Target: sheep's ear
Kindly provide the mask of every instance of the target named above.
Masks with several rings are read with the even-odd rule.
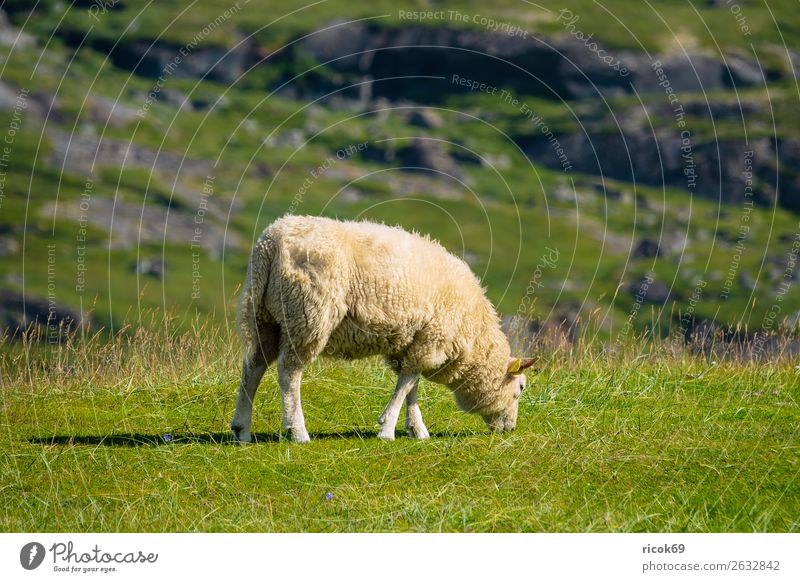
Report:
[[[507,373],[513,375],[520,374],[522,370],[526,369],[530,367],[535,363],[535,359],[531,358],[511,358],[507,369]]]

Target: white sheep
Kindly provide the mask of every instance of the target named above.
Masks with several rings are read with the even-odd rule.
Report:
[[[236,318],[243,347],[243,371],[231,428],[235,439],[249,443],[254,395],[267,366],[277,360],[284,426],[295,442],[309,442],[301,405],[300,387],[303,368],[321,354],[352,359],[381,354],[398,375],[396,389],[379,419],[381,439],[393,440],[402,402],[406,401],[406,429],[417,439],[429,438],[417,401],[416,390],[420,374],[451,389],[461,410],[479,413],[492,431],[515,429],[519,398],[526,381],[521,371],[534,361],[510,357],[510,348],[495,311],[469,267],[436,242],[398,228],[367,222],[343,222],[317,217],[287,216],[271,224],[261,235],[252,252]]]

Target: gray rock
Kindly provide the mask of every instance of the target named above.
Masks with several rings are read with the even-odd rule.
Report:
[[[133,271],[136,273],[153,277],[157,279],[162,279],[165,272],[165,263],[163,257],[155,257],[153,258],[141,258],[133,267]]]
[[[15,239],[10,237],[4,236],[0,236],[0,257],[10,256],[18,253],[20,248],[20,243]]]
[[[738,101],[729,101],[731,102],[711,100],[687,101],[683,106],[686,113],[691,116],[706,118],[723,119],[738,118],[760,112],[764,107],[760,102],[753,100],[741,99]],[[672,111],[668,105],[660,107],[658,113],[664,117],[668,117],[672,115]]]
[[[741,287],[751,292],[756,286],[756,282],[752,276],[747,272],[744,271],[739,274],[738,280]]]
[[[387,148],[369,147],[361,154],[367,159],[387,164],[395,164],[405,171],[429,174],[433,177],[447,179],[448,174],[462,180],[464,176],[462,170],[440,141],[424,138],[415,138],[407,145],[402,145],[408,141],[388,142]]]
[[[438,128],[442,127],[443,123],[441,116],[436,112],[428,108],[411,110],[408,116],[408,123],[411,125],[426,128]]]
[[[627,292],[633,297],[637,298],[640,297],[643,303],[656,304],[663,304],[669,300],[674,298],[668,287],[656,279],[648,282],[646,277],[638,281],[633,282],[626,287]]]
[[[385,97],[378,97],[369,104],[367,108],[370,112],[370,115],[382,120],[387,119],[391,113],[393,108],[393,104],[391,100]]]
[[[0,81],[0,110],[17,111],[20,115],[25,116],[33,114],[40,115],[44,111],[42,95],[33,95],[25,93],[21,89],[3,81]]]
[[[23,50],[31,47],[36,44],[35,38],[28,33],[22,32],[11,24],[5,11],[0,10],[0,46],[13,47],[15,51]]]
[[[742,139],[720,137],[717,141],[692,140],[689,160],[683,156],[681,134],[673,128],[665,127],[652,131],[648,128],[616,130],[592,129],[556,136],[567,154],[575,172],[596,175],[621,181],[642,183],[657,186],[664,184],[689,191],[694,195],[741,205],[745,200],[744,155],[745,150],[753,150],[754,202],[764,205],[778,204],[795,212],[800,212],[800,174],[793,169],[800,166],[800,140],[780,138],[776,140],[766,137],[751,137],[748,144]],[[513,136],[530,160],[554,169],[562,170],[562,161],[555,153],[547,137],[536,133]],[[690,165],[695,177],[691,188],[685,172]],[[775,188],[777,166],[777,177],[782,195],[778,199]]]
[[[603,196],[608,200],[627,205],[633,202],[634,196],[631,190],[620,188],[601,180],[591,184],[596,193]],[[641,207],[646,207],[647,201],[646,197],[639,195],[637,199],[637,204]]]
[[[56,209],[55,204],[51,202],[45,203],[40,209],[40,215],[52,219],[55,213],[56,219],[78,221],[84,214],[91,225],[106,232],[113,233],[111,243],[112,248],[133,248],[144,243],[162,243],[166,241],[190,248],[204,249],[213,258],[218,258],[225,249],[240,249],[242,245],[241,237],[231,230],[227,230],[208,215],[202,215],[202,223],[196,222],[199,214],[155,205],[143,205],[104,197],[96,191],[88,211],[81,210],[78,200],[61,201]]]
[[[502,153],[500,154],[484,153],[481,159],[481,164],[487,167],[493,167],[499,170],[509,169],[511,166],[511,160],[509,156]]]
[[[356,203],[362,201],[365,197],[364,193],[354,188],[347,187],[340,191],[337,197],[337,201],[349,204]]]
[[[191,175],[208,176],[212,171],[211,161],[186,158],[164,151],[156,151],[123,141],[108,138],[100,139],[94,135],[80,134],[71,135],[65,131],[50,129],[47,133],[52,146],[48,162],[58,168],[63,167],[68,172],[83,175],[91,173],[93,166],[134,167],[142,167],[158,171],[166,183],[173,183],[178,175]]]
[[[0,81],[0,110],[12,110],[16,107],[20,107],[20,94],[19,90],[5,82]]]
[[[724,87],[724,78],[727,73],[721,61],[701,53],[688,50],[683,52],[661,57],[654,55],[653,61],[640,57],[631,62],[630,67],[634,72],[634,83],[639,93],[645,93],[664,94],[665,88],[659,84],[665,82],[657,75],[659,67],[662,71],[671,88],[678,94],[707,91]],[[655,66],[659,61],[660,67]]]
[[[226,107],[229,101],[226,95],[208,95],[206,96],[196,96],[191,99],[191,108],[194,110],[205,111],[213,109]]]
[[[284,147],[297,149],[303,146],[307,138],[303,130],[296,128],[272,136],[269,140],[265,141],[265,145],[276,147]]]
[[[558,184],[548,193],[553,201],[574,203],[576,200],[576,194],[571,185],[565,184]]]
[[[129,123],[136,120],[138,111],[136,108],[103,96],[95,94],[90,97],[89,104],[90,116],[93,122],[103,125],[107,124],[113,127],[123,127]]]
[[[730,56],[726,58],[727,64],[727,73],[724,78],[725,84],[732,87],[763,86],[765,81],[764,77],[757,62],[738,56]]]
[[[179,52],[181,47],[163,41],[157,42],[145,40],[117,44],[110,56],[114,65],[148,78],[157,79],[161,76],[167,77],[202,78],[229,84],[234,82],[253,64],[260,58],[252,42],[244,42],[231,49],[221,46],[200,46],[184,55]],[[181,59],[174,65],[176,57]],[[106,47],[96,46],[101,50]]]
[[[418,138],[412,141],[411,145],[400,149],[398,155],[402,164],[407,170],[424,172],[429,169],[435,172],[437,176],[444,178],[448,175],[463,179],[462,170],[440,142],[433,140]]]
[[[650,258],[659,256],[660,252],[660,247],[659,242],[653,239],[647,238],[640,240],[633,251],[633,258]]]

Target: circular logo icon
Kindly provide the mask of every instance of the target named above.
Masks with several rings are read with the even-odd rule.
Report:
[[[45,549],[43,545],[37,542],[30,542],[23,546],[20,552],[20,562],[23,568],[27,570],[33,570],[40,566],[45,557]]]

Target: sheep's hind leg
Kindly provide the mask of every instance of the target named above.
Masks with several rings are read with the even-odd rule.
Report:
[[[416,386],[419,377],[417,373],[405,372],[401,371],[398,376],[397,384],[394,392],[384,411],[379,418],[378,423],[383,425],[378,435],[383,440],[393,441],[395,437],[395,430],[402,406],[403,402],[411,391]]]
[[[259,384],[267,367],[267,363],[260,354],[256,354],[248,361],[244,360],[242,375],[233,419],[231,423],[231,429],[235,440],[241,442],[252,442],[251,430],[253,401]]]
[[[416,381],[406,397],[406,414],[405,425],[408,435],[421,440],[430,438],[430,435],[424,423],[419,405],[417,399],[417,393],[418,381]]]
[[[310,441],[310,437],[306,429],[301,402],[301,394],[300,390],[303,367],[300,365],[288,364],[285,357],[281,356],[278,361],[278,372],[282,400],[283,422],[283,428],[289,431],[292,441],[296,443],[305,443]]]

